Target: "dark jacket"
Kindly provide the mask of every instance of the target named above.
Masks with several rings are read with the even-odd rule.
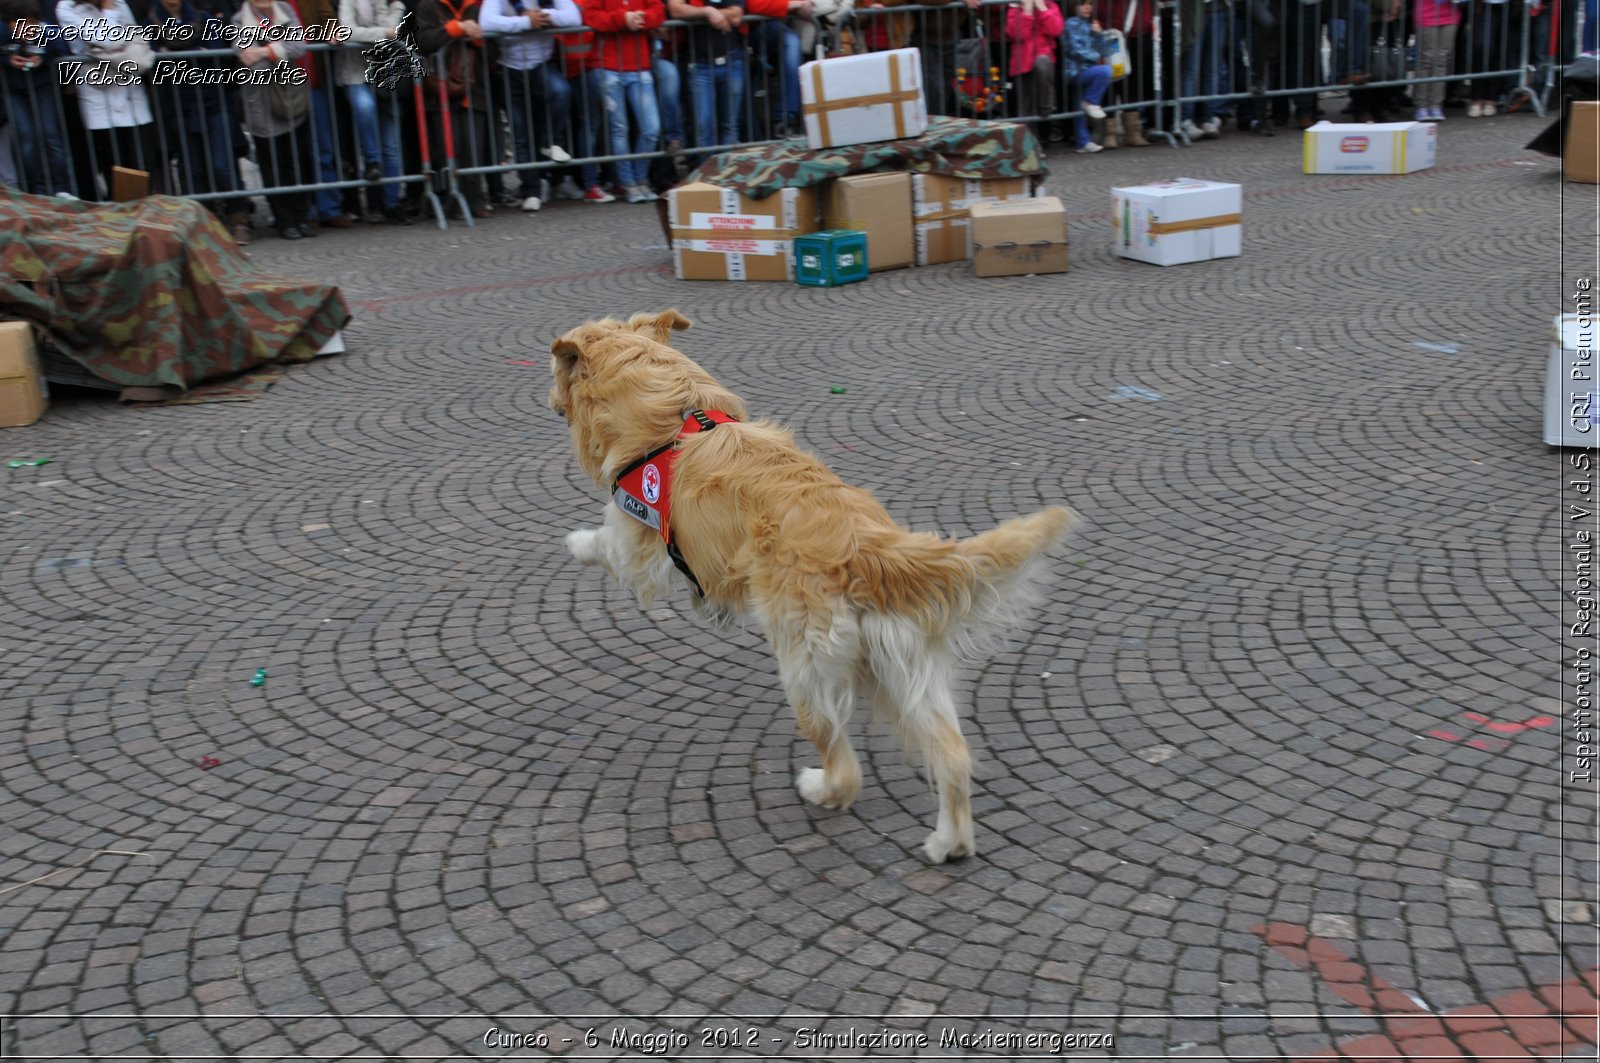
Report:
[[[57,82],[54,61],[71,56],[70,48],[61,38],[59,25],[41,8],[37,21],[44,25],[44,41],[23,43],[13,36],[10,22],[0,18],[0,44],[5,50],[0,60],[6,96],[21,101],[33,98],[42,106],[54,106],[53,87]],[[30,70],[18,70],[9,61],[14,45],[27,53],[40,55],[44,62]]]
[[[457,71],[458,77],[470,74],[465,93],[450,92],[453,106],[469,106],[475,110],[486,110],[486,93],[482,84],[487,74],[488,54],[487,41],[466,38],[459,23],[478,20],[481,7],[477,0],[418,0],[412,21],[414,41],[418,50],[427,58],[429,81],[423,88],[424,103],[430,109],[438,109],[439,89],[434,79],[443,72],[449,85],[449,71]]]

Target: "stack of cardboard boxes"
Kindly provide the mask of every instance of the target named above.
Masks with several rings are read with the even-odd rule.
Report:
[[[972,180],[929,174],[877,171],[838,178],[816,188],[789,188],[759,200],[702,182],[682,185],[668,193],[668,215],[677,277],[687,280],[793,280],[822,287],[862,279],[867,271],[857,268],[856,234],[864,234],[866,267],[874,271],[973,259],[978,276],[1066,271],[1067,231],[1065,210],[1054,197],[1032,198],[1031,178]],[[811,150],[919,136],[928,126],[917,49],[901,49],[806,63],[801,68],[802,99],[809,146]],[[1009,211],[991,219],[979,206],[1013,204]]]

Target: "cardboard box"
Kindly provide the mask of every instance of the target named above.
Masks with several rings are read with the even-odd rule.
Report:
[[[146,171],[117,166],[112,167],[112,200],[116,202],[129,202],[149,196],[150,174]]]
[[[796,237],[794,241],[796,281],[802,285],[818,287],[832,287],[865,280],[868,274],[868,242],[866,233],[857,230],[829,229]]]
[[[1242,190],[1241,185],[1185,178],[1141,186],[1112,188],[1114,251],[1118,256],[1165,266],[1241,255],[1242,246]]]
[[[1600,445],[1600,344],[1596,326],[1600,320],[1591,314],[1568,313],[1557,316],[1554,321],[1547,363],[1544,410],[1543,437],[1546,444],[1558,447],[1594,448]]]
[[[927,128],[928,117],[921,79],[921,65],[917,48],[901,49],[813,61],[800,66],[800,83],[805,124],[810,150],[918,136]]]
[[[817,198],[814,188],[785,188],[759,201],[701,181],[676,187],[668,192],[668,214],[676,275],[680,280],[785,281],[794,279],[793,237],[816,231]]]
[[[38,420],[48,405],[48,386],[42,373],[31,324],[19,321],[0,322],[0,427],[15,427],[29,425]]]
[[[1409,122],[1345,124],[1322,121],[1305,130],[1303,144],[1303,172],[1309,174],[1367,173],[1402,174],[1433,167],[1436,159],[1437,127],[1434,123]]]
[[[967,179],[928,174],[913,174],[912,190],[916,265],[922,266],[968,259],[972,256],[970,221],[971,206],[982,202],[999,202],[1029,198],[1032,193],[1031,178]]]
[[[1586,183],[1600,183],[1600,102],[1588,101],[1574,101],[1569,112],[1566,138],[1563,148],[1563,172],[1567,180]]]
[[[823,220],[824,228],[860,230],[866,233],[870,271],[874,272],[911,266],[915,261],[915,236],[912,211],[911,175],[903,172],[857,174],[839,178],[827,184]]]
[[[1022,200],[975,204],[971,209],[974,274],[979,277],[989,277],[1068,272],[1069,267],[1067,213],[1057,197],[1039,197]]]

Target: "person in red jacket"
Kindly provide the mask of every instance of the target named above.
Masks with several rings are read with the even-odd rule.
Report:
[[[1040,119],[1036,132],[1052,143],[1059,143],[1065,138],[1056,123],[1047,121],[1056,111],[1057,59],[1057,39],[1063,33],[1065,22],[1060,10],[1052,0],[1022,0],[1007,7],[1005,30],[1006,39],[1011,42],[1009,74],[1021,90],[1023,113],[1035,114]]]
[[[665,22],[664,0],[589,0],[584,7],[584,23],[595,30],[598,68],[611,155],[622,156],[630,155],[629,120],[630,111],[637,131],[630,150],[633,155],[653,154],[659,143],[660,123],[652,71],[651,31]],[[659,198],[648,187],[648,160],[621,158],[615,163],[619,185],[629,203],[644,203]]]

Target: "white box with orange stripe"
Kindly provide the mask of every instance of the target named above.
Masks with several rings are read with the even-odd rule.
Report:
[[[1118,256],[1165,266],[1237,256],[1242,252],[1242,187],[1236,184],[1188,178],[1180,178],[1146,185],[1112,188],[1114,249]]]

